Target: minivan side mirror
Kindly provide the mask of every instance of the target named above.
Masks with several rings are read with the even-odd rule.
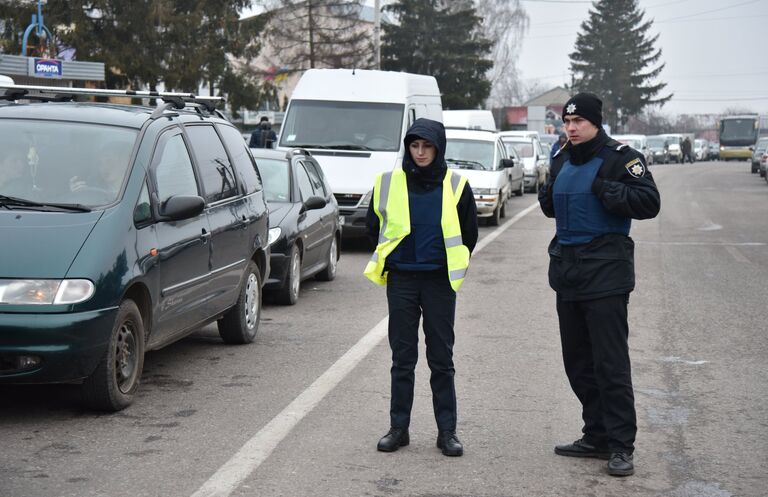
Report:
[[[194,195],[176,195],[169,198],[161,205],[160,214],[164,219],[174,221],[188,219],[196,216],[203,212],[206,203],[202,197]]]
[[[307,199],[303,204],[300,212],[305,212],[309,210],[321,209],[325,207],[327,204],[326,200],[321,197],[316,196],[312,196]]]
[[[500,164],[502,168],[510,168],[515,166],[515,162],[514,159],[508,158],[510,159],[502,159],[500,160]]]

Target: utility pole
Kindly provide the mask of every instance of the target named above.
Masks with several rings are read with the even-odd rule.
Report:
[[[380,70],[381,68],[381,55],[380,51],[381,47],[380,39],[381,21],[381,12],[380,14],[381,6],[381,0],[375,0],[374,5],[374,40],[375,62],[375,69]]]

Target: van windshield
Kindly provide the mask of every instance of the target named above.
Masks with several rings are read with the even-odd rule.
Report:
[[[0,121],[0,195],[31,201],[53,204],[93,207],[110,204],[117,200],[129,167],[129,160],[137,135],[136,130],[112,126],[94,125],[69,122],[54,122],[8,119]]]
[[[327,148],[349,150],[396,151],[400,150],[404,104],[332,101],[292,100],[290,108],[281,129],[280,147]]]

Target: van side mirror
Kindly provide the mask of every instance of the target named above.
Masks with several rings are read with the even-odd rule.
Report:
[[[515,162],[514,159],[508,158],[510,159],[502,159],[500,160],[500,164],[502,168],[510,168],[515,166]]]
[[[177,195],[169,198],[161,205],[160,213],[164,220],[169,220],[174,221],[188,219],[196,216],[203,212],[206,203],[202,197],[193,195]]]

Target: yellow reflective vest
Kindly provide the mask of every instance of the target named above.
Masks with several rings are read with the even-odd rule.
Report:
[[[374,211],[380,220],[379,240],[376,248],[364,271],[365,276],[375,283],[386,286],[387,274],[384,269],[386,258],[411,231],[406,173],[399,168],[392,171],[378,175],[375,182],[372,201]],[[458,290],[465,278],[470,256],[469,249],[463,244],[458,216],[457,205],[467,180],[447,169],[442,186],[442,206],[441,223],[443,236],[445,243],[448,272],[450,283],[454,291]]]

